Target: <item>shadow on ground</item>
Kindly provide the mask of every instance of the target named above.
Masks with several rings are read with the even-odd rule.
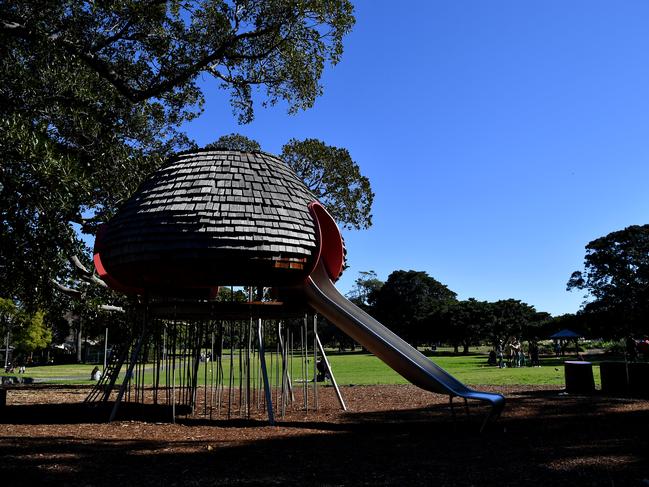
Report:
[[[74,434],[80,428],[92,428],[100,419],[96,411],[76,404],[7,407],[0,420],[5,433],[0,439],[0,477],[20,479],[23,485],[107,485],[121,487],[131,485],[381,485],[534,486],[646,486],[644,479],[649,478],[649,403],[625,399],[561,396],[555,390],[512,396],[503,419],[482,435],[477,430],[483,410],[472,408],[467,417],[459,407],[456,422],[451,419],[447,404],[435,404],[429,408],[345,414],[336,422],[320,420],[288,421],[272,428],[259,421],[207,421],[188,419],[173,427],[174,434],[147,439],[139,435],[115,438]],[[29,437],[11,435],[11,424],[70,424],[70,434],[51,435],[47,430]],[[132,424],[123,422],[101,426],[104,432],[138,427],[137,418],[142,411],[130,410]]]

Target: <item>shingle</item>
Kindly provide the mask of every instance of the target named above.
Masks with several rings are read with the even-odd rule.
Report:
[[[202,151],[191,154],[179,155],[153,174],[127,202],[110,222],[104,241],[108,247],[101,257],[108,265],[136,262],[156,254],[210,249],[211,252],[239,250],[247,256],[267,256],[269,252],[278,252],[283,257],[302,257],[312,255],[316,245],[315,227],[307,206],[315,198],[282,160],[268,154],[231,151]]]

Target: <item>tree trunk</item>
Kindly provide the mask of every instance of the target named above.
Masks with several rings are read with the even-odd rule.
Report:
[[[459,352],[459,346],[456,342],[453,346],[454,348],[454,354],[458,354]]]
[[[467,343],[464,343],[463,346],[463,355],[468,355],[469,353],[469,346],[471,346]]]

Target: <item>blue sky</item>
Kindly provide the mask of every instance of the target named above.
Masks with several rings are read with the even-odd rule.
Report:
[[[289,117],[284,106],[258,110],[253,124],[238,126],[224,94],[205,81],[209,92],[204,114],[185,128],[199,144],[207,144],[225,133],[238,132],[258,140],[266,151],[277,153],[288,139],[313,137],[349,150],[375,191],[374,224],[370,230],[345,232],[350,268],[337,286],[346,293],[361,270],[374,270],[384,281],[393,269],[424,270],[459,294],[460,300],[472,297],[483,300],[520,299],[552,314],[576,312],[583,299],[581,293],[564,291],[569,275],[582,267],[585,245],[593,239],[632,224],[646,224],[649,213],[649,38],[649,2],[637,1],[490,0],[393,2],[385,0],[355,1],[357,24],[346,41],[343,61],[323,76],[325,93],[311,110]]]

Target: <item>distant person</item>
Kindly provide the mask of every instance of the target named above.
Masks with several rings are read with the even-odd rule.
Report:
[[[637,357],[637,344],[635,340],[631,335],[626,338],[625,347],[626,357],[628,361],[636,361]]]
[[[642,339],[637,341],[636,348],[637,352],[638,352],[644,355],[645,359],[649,357],[649,338],[645,335]]]
[[[20,374],[24,374],[26,370],[25,362],[24,358],[21,357],[19,360],[18,367],[18,373]]]
[[[324,382],[328,375],[328,372],[326,364],[323,359],[319,359],[316,364],[317,374],[317,382]]]
[[[540,367],[539,354],[539,348],[538,343],[536,340],[532,340],[534,341],[530,342],[529,349],[531,364],[532,367]]]
[[[557,339],[554,343],[554,347],[555,355],[558,359],[561,355],[561,345],[559,341]]]
[[[493,366],[497,365],[497,355],[495,350],[491,350],[489,353],[488,358],[488,362],[487,360],[488,365]]]
[[[498,343],[496,348],[496,352],[498,363],[499,368],[504,368],[505,364],[504,359],[504,350],[503,341],[501,338]]]
[[[511,339],[509,347],[509,361],[511,367],[519,367],[520,361],[521,345],[517,338],[515,337]]]
[[[100,380],[101,376],[101,372],[97,365],[95,366],[92,371],[91,374],[91,380],[95,380],[96,381]]]

